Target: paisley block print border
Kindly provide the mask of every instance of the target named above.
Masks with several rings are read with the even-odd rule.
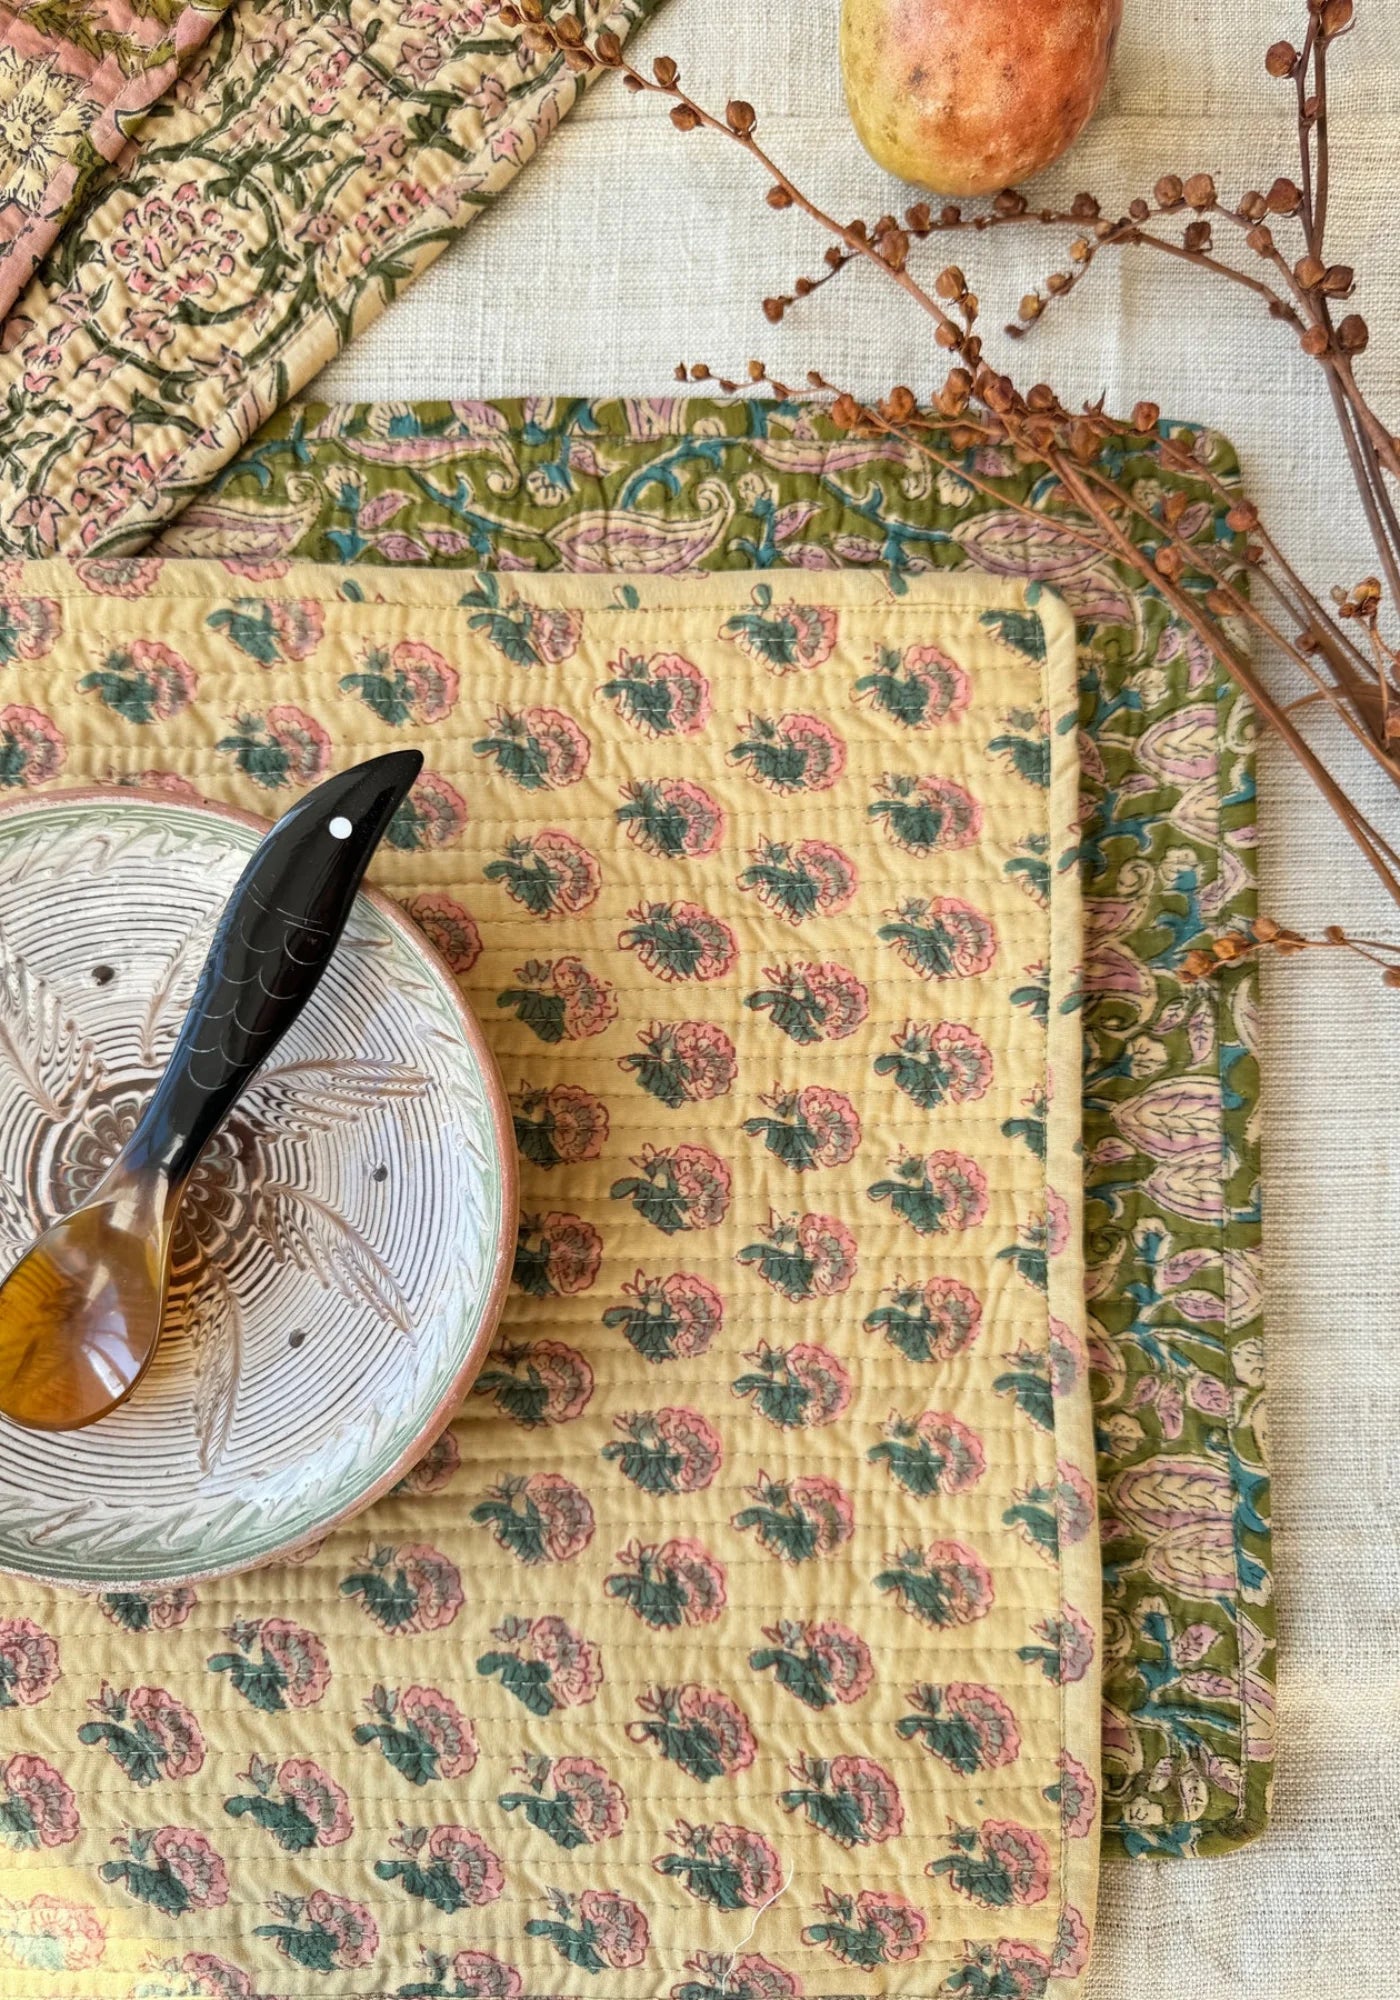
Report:
[[[1272,1767],[1274,1646],[1261,1310],[1256,974],[1246,965],[1207,990],[1183,987],[1177,969],[1195,937],[1248,919],[1255,907],[1253,715],[1231,682],[1219,680],[1195,638],[1130,571],[1083,559],[1047,519],[1041,535],[968,484],[877,442],[849,440],[811,406],[723,403],[680,397],[594,402],[572,399],[290,408],[277,416],[165,535],[164,549],[275,565],[293,556],[361,568],[470,562],[505,570],[764,567],[779,594],[790,571],[889,564],[898,575],[960,568],[1045,579],[1063,594],[1077,617],[1081,680],[1083,867],[1090,968],[1085,1014],[1087,1248],[1105,1523],[1107,1837],[1134,1855],[1211,1854],[1249,1841],[1266,1825]],[[1230,534],[1210,486],[1168,469],[1149,445],[1128,461],[1147,506],[1181,490],[1198,536]],[[1050,509],[1044,471],[982,451],[967,463],[996,493]],[[1188,425],[1166,426],[1232,489],[1239,470],[1226,440]]]
[[[500,0],[241,0],[144,125],[141,147],[129,164],[99,180],[13,312],[0,339],[0,552],[28,556],[138,548],[288,399],[501,192],[573,107],[582,84],[559,56],[537,55],[497,19]],[[656,0],[567,0],[552,11],[624,37]]]
[[[292,565],[276,577],[147,560],[24,566],[5,579],[16,634],[2,718],[41,784],[110,777],[268,808],[355,755],[421,738],[429,763],[376,858],[375,876],[446,949],[502,1063],[522,1159],[523,1229],[500,1341],[453,1429],[392,1497],[283,1568],[136,1601],[0,1591],[0,1973],[13,2000],[134,2000],[161,1983],[222,1995],[604,1992],[621,2000],[814,2000],[881,1995],[1076,2000],[1089,1950],[1098,1863],[1100,1588],[1080,1214],[1081,930],[1074,624],[1044,587],[976,577],[791,576],[774,602],[754,574],[674,579],[343,571]]]

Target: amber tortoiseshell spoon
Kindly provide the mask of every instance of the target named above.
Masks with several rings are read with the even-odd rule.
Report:
[[[224,909],[171,1058],[136,1128],[102,1181],[82,1205],[43,1234],[0,1285],[0,1414],[30,1428],[67,1431],[95,1422],[131,1395],[159,1341],[174,1225],[183,1189],[206,1143],[250,1080],[303,1010],[333,954],[371,855],[422,766],[421,754],[405,750],[364,762],[315,788],[279,820],[256,850]]]

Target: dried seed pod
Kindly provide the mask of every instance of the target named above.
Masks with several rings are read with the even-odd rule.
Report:
[[[1354,9],[1352,0],[1328,0],[1321,13],[1321,29],[1324,36],[1329,39],[1342,33],[1351,25]]]
[[[1328,352],[1330,342],[1326,329],[1319,325],[1309,325],[1302,334],[1300,344],[1305,352],[1315,358],[1319,358]]]
[[[930,207],[926,202],[920,202],[913,205],[906,211],[905,222],[911,232],[921,236],[927,234],[931,228],[932,218]]]
[[[1101,206],[1098,200],[1087,191],[1076,194],[1071,204],[1070,213],[1076,220],[1095,220],[1100,216]]]
[[[1169,581],[1176,582],[1184,572],[1185,560],[1180,549],[1170,543],[1158,549],[1154,557],[1154,566],[1158,572]]]
[[[1212,177],[1207,173],[1196,173],[1186,181],[1183,192],[1187,205],[1197,210],[1203,210],[1212,206],[1217,199],[1216,185]]]
[[[696,129],[703,123],[699,114],[690,104],[681,103],[673,106],[669,114],[674,127],[686,133]]]
[[[772,296],[762,299],[762,311],[769,322],[776,325],[782,321],[789,301],[785,297]]]
[[[1301,191],[1295,183],[1286,177],[1279,177],[1273,183],[1266,198],[1269,211],[1281,214],[1295,214],[1302,202]]]
[[[895,271],[901,271],[905,268],[909,247],[908,237],[899,229],[891,229],[882,235],[879,246],[880,253],[887,265]]]
[[[653,74],[657,83],[665,89],[673,88],[677,83],[679,76],[678,64],[668,56],[658,56],[653,63]]]
[[[1247,191],[1239,200],[1239,213],[1252,222],[1260,221],[1267,212],[1267,203],[1264,196],[1256,190]]]
[[[1044,308],[1044,302],[1037,293],[1028,293],[1021,298],[1018,309],[1019,316],[1023,321],[1031,322],[1039,317]]]
[[[601,61],[609,66],[615,66],[622,61],[622,47],[620,39],[612,30],[604,29],[599,31],[594,40],[594,50]]]
[[[768,191],[766,198],[768,206],[776,210],[783,210],[792,206],[793,198],[785,188],[778,184],[774,184]]]
[[[1226,524],[1234,533],[1249,533],[1256,527],[1259,519],[1258,507],[1251,500],[1242,499],[1235,502],[1228,511],[1226,517]]]
[[[1313,255],[1306,255],[1294,266],[1294,275],[1299,285],[1310,292],[1321,287],[1326,276],[1326,267]]]
[[[1362,315],[1352,313],[1346,316],[1336,329],[1337,344],[1345,354],[1354,355],[1364,352],[1369,343],[1369,329]]]
[[[1327,267],[1321,283],[1321,288],[1325,295],[1332,298],[1348,298],[1354,289],[1355,275],[1352,267],[1338,264]]]
[[[1180,205],[1184,198],[1184,186],[1180,177],[1174,174],[1166,174],[1158,179],[1154,187],[1154,194],[1159,207],[1170,210]]]
[[[1160,420],[1160,410],[1157,404],[1146,401],[1139,401],[1134,408],[1132,420],[1134,430],[1140,434],[1149,434],[1156,430]]]
[[[1298,51],[1287,40],[1280,40],[1271,45],[1266,53],[1265,60],[1266,71],[1272,78],[1281,79],[1294,75],[1298,60]]]
[[[1129,214],[1132,219],[1140,222],[1146,220],[1151,212],[1149,205],[1142,197],[1135,197],[1129,205]]]
[[[898,424],[908,423],[917,413],[918,405],[914,393],[906,386],[896,386],[889,394],[881,406],[882,413],[892,422]]]
[[[950,264],[940,272],[935,281],[934,289],[939,297],[952,302],[965,294],[967,286],[965,275],[959,267]]]
[[[744,100],[731,100],[726,107],[726,121],[731,131],[737,136],[744,138],[751,136],[756,126],[756,113],[753,106]]]
[[[1275,243],[1272,232],[1265,224],[1257,224],[1247,232],[1246,241],[1248,246],[1261,255],[1268,255],[1274,251]]]
[[[1210,222],[1198,220],[1189,224],[1184,231],[1183,242],[1187,250],[1196,253],[1208,251],[1212,243],[1212,232]]]

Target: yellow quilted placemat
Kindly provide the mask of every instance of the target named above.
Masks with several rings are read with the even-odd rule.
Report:
[[[1074,626],[1056,598],[988,579],[843,575],[645,579],[332,572],[138,560],[9,568],[0,609],[0,774],[7,785],[141,781],[273,813],[332,767],[410,739],[428,763],[375,868],[444,951],[488,1028],[514,1103],[524,1171],[516,1275],[499,1341],[461,1417],[393,1497],[292,1564],[190,1591],[92,1601],[0,1584],[0,1995],[26,2000],[138,1996],[607,1995],[609,2000],[814,2000],[842,1994],[1065,2000],[1079,1991],[1093,1914],[1098,1846],[1099,1575],[1080,1254],[1077,800]]]

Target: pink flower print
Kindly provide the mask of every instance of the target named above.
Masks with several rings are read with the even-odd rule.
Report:
[[[725,976],[732,967],[738,951],[731,927],[693,902],[679,901],[671,903],[644,903],[629,911],[629,927],[620,933],[617,941],[622,950],[635,950],[643,968],[665,982],[689,979],[709,981]]]
[[[723,838],[725,823],[724,811],[702,786],[685,779],[634,780],[622,788],[623,803],[614,814],[630,841],[645,853],[663,859],[697,859],[713,853]]]
[[[967,675],[951,656],[934,644],[897,649],[881,646],[873,658],[872,669],[855,682],[853,692],[856,701],[882,713],[908,729],[925,730],[965,712],[971,699],[971,684]]]
[[[539,1297],[577,1294],[590,1288],[596,1280],[601,1265],[602,1239],[592,1224],[572,1213],[551,1211],[541,1216],[524,1215],[520,1221],[512,1280],[521,1291]]]
[[[763,1136],[767,1150],[797,1173],[841,1165],[853,1158],[861,1140],[861,1121],[853,1103],[845,1094],[821,1085],[808,1085],[796,1091],[777,1090],[759,1099],[770,1115],[746,1119],[742,1130],[749,1136]]]
[[[982,1306],[973,1290],[958,1280],[935,1277],[913,1285],[899,1279],[881,1295],[888,1302],[874,1309],[863,1322],[867,1332],[879,1332],[913,1362],[935,1362],[950,1359],[974,1343],[981,1329]]]
[[[611,1891],[584,1891],[579,1903],[580,1916],[593,1932],[597,1947],[609,1966],[619,1970],[642,1963],[649,1943],[649,1935],[646,1917],[635,1903]]]
[[[0,595],[0,666],[16,659],[30,660],[39,658],[51,651],[61,632],[61,615],[57,601],[43,598],[21,598]]]
[[[407,1634],[442,1629],[454,1622],[464,1602],[459,1571],[443,1553],[427,1544],[411,1544],[398,1547],[382,1545],[374,1549],[360,1568],[341,1579],[340,1594],[359,1598],[365,1611],[386,1632]]]
[[[360,671],[341,677],[339,684],[344,692],[357,694],[381,720],[396,728],[409,724],[420,727],[446,720],[456,703],[459,689],[458,673],[438,651],[424,642],[405,638],[388,647],[371,646],[361,651]]]
[[[975,1227],[985,1220],[988,1207],[988,1188],[985,1174],[975,1162],[961,1153],[941,1149],[926,1156],[899,1154],[891,1162],[894,1178],[880,1180],[867,1189],[870,1200],[889,1202],[892,1209],[920,1235],[956,1233]]]
[[[598,690],[613,706],[618,714],[646,737],[655,738],[665,735],[693,736],[703,732],[710,715],[710,685],[699,668],[679,654],[629,655],[624,652],[609,667],[610,678]]]
[[[840,1039],[852,1033],[865,1020],[868,1010],[868,992],[862,982],[846,969],[831,962],[802,961],[764,968],[763,976],[769,985],[745,996],[744,1006],[767,1013],[775,1026],[799,1044]]]
[[[795,1563],[830,1554],[850,1538],[855,1520],[851,1499],[837,1483],[821,1474],[776,1480],[761,1470],[755,1482],[746,1489],[753,1503],[734,1515],[730,1524],[741,1533],[753,1528],[762,1547],[785,1562]]]
[[[411,1466],[398,1483],[390,1487],[390,1494],[435,1494],[452,1483],[452,1475],[462,1467],[462,1450],[449,1430],[444,1430],[431,1444],[415,1466]]]
[[[593,1539],[594,1513],[585,1493],[561,1474],[541,1473],[501,1480],[471,1512],[472,1521],[488,1526],[499,1545],[527,1565],[571,1560]]]
[[[211,2000],[255,2000],[253,1982],[245,1971],[224,1959],[208,1953],[191,1952],[183,1954],[178,1961],[169,1961],[160,1969],[184,1976],[198,1992],[209,1995]]]
[[[44,1759],[33,1755],[20,1754],[11,1756],[0,1767],[0,1841],[12,1848],[23,1850],[62,1846],[76,1839],[81,1829],[75,1796],[64,1777]]]
[[[194,1774],[203,1766],[205,1746],[200,1726],[188,1707],[162,1688],[146,1686],[116,1692],[104,1682],[99,1697],[88,1702],[101,1720],[85,1723],[77,1731],[80,1742],[104,1745],[133,1784],[146,1787],[161,1778],[176,1778]]]
[[[876,1588],[891,1593],[899,1607],[924,1624],[936,1628],[968,1625],[987,1615],[996,1599],[991,1572],[978,1554],[962,1542],[945,1540],[932,1542],[927,1548],[907,1547],[896,1556],[891,1567],[875,1577]]]
[[[1022,1739],[1013,1710],[996,1690],[978,1683],[954,1682],[942,1687],[923,1682],[907,1690],[906,1699],[913,1711],[902,1717],[897,1726],[900,1738],[919,1740],[927,1751],[962,1776],[971,1776],[981,1771],[1005,1767],[1019,1757]]]
[[[499,706],[487,720],[486,734],[472,744],[476,755],[493,759],[498,772],[525,791],[562,789],[578,782],[587,770],[591,755],[590,739],[569,715],[550,707],[529,707],[517,712]]]
[[[889,1473],[905,1490],[921,1498],[969,1491],[984,1475],[987,1457],[980,1438],[971,1428],[949,1413],[929,1410],[911,1420],[893,1412],[883,1427],[882,1441],[869,1449],[866,1456],[871,1463],[883,1463]]]
[[[647,1147],[630,1162],[639,1173],[613,1182],[609,1190],[612,1200],[629,1199],[638,1215],[666,1234],[710,1228],[722,1221],[729,1207],[732,1174],[724,1161],[704,1147],[683,1144],[667,1148]]]
[[[651,1412],[624,1412],[613,1419],[619,1438],[601,1447],[603,1460],[617,1463],[619,1470],[643,1492],[656,1495],[702,1491],[712,1483],[722,1465],[723,1447],[719,1434],[701,1413],[687,1408],[666,1408]]]
[[[270,1938],[279,1952],[295,1966],[321,1966],[328,1970],[353,1970],[370,1964],[378,1952],[381,1934],[368,1906],[319,1888],[304,1898],[276,1894],[267,1904],[277,1922],[254,1927],[253,1936]]]
[[[38,1894],[25,1901],[0,1899],[0,1953],[14,1966],[34,1969],[51,1976],[55,1971],[80,1972],[99,1964],[106,1951],[106,1927],[96,1909],[47,1894]]]
[[[875,800],[866,808],[869,817],[895,848],[918,857],[964,849],[975,843],[982,829],[982,807],[961,785],[933,775],[885,774],[878,783]]]
[[[1028,1664],[1038,1664],[1048,1680],[1058,1685],[1077,1682],[1084,1677],[1095,1657],[1095,1641],[1093,1628],[1085,1617],[1073,1607],[1065,1604],[1059,1617],[1049,1617],[1033,1624],[1032,1632],[1041,1643],[1025,1645],[1017,1649],[1017,1657]]]
[[[988,970],[997,955],[997,935],[991,920],[964,899],[947,896],[908,898],[886,914],[887,920],[876,932],[881,942],[888,943],[902,962],[924,980],[974,977]]]
[[[401,1693],[377,1684],[364,1705],[373,1720],[357,1725],[353,1733],[356,1744],[376,1743],[390,1765],[411,1783],[420,1786],[441,1778],[460,1778],[469,1774],[477,1762],[478,1747],[474,1729],[450,1697],[437,1688],[414,1684]]]
[[[776,1626],[763,1628],[763,1637],[771,1643],[749,1653],[749,1666],[755,1671],[774,1670],[779,1684],[816,1711],[836,1703],[848,1704],[859,1700],[871,1686],[874,1675],[872,1655],[864,1639],[848,1627],[832,1621],[809,1624],[799,1621],[782,1621]]]
[[[848,1407],[852,1391],[850,1374],[831,1352],[813,1343],[798,1343],[788,1350],[764,1343],[744,1356],[753,1368],[733,1381],[733,1392],[740,1397],[751,1397],[757,1411],[778,1428],[817,1427],[836,1420]]]
[[[446,894],[423,892],[407,900],[404,905],[406,912],[424,933],[454,974],[461,976],[470,971],[480,956],[482,944],[479,930],[474,920],[462,906]]]
[[[896,1783],[884,1766],[869,1758],[844,1755],[831,1760],[807,1756],[787,1766],[797,1785],[778,1794],[778,1802],[787,1813],[802,1811],[811,1824],[846,1848],[881,1843],[898,1835],[904,1828],[904,1810]]]
[[[190,180],[177,189],[169,200],[155,192],[133,206],[116,222],[105,249],[112,263],[126,272],[130,291],[175,311],[189,302],[210,302],[218,295],[221,281],[232,276],[245,249],[244,233],[219,207],[202,198],[198,184]]]
[[[423,771],[415,781],[409,794],[398,807],[384,835],[387,845],[401,851],[426,850],[447,846],[460,837],[469,817],[466,801],[446,779],[430,771]]]
[[[488,881],[500,881],[509,896],[531,914],[548,921],[556,917],[579,915],[597,899],[603,876],[597,859],[571,835],[559,829],[545,829],[536,835],[510,840],[500,859],[487,864],[483,872]]]
[[[748,1718],[727,1694],[692,1683],[676,1688],[653,1687],[638,1696],[637,1704],[643,1715],[626,1726],[632,1742],[649,1744],[691,1776],[703,1782],[715,1777],[734,1775],[752,1765],[758,1749]]]
[[[283,1761],[277,1773],[277,1783],[284,1800],[298,1810],[314,1831],[314,1843],[321,1848],[342,1844],[354,1830],[347,1794],[320,1766],[306,1758],[291,1758]]]
[[[682,1820],[666,1833],[672,1850],[656,1857],[651,1865],[659,1874],[676,1879],[696,1900],[725,1911],[743,1908],[760,1909],[776,1895],[783,1882],[784,1870],[781,1858],[769,1841],[757,1832],[730,1823],[699,1827]]]
[[[493,1397],[501,1412],[526,1429],[570,1422],[585,1410],[593,1393],[594,1373],[582,1354],[566,1344],[551,1340],[539,1340],[516,1344],[510,1342],[495,1351],[473,1387],[473,1395]]]
[[[719,1619],[727,1600],[725,1572],[704,1547],[695,1540],[678,1539],[659,1544],[630,1543],[617,1553],[618,1569],[607,1577],[605,1587],[609,1594],[628,1606],[648,1627],[658,1630],[705,1625]]]
[[[858,888],[858,873],[854,862],[841,850],[825,840],[803,839],[794,843],[763,839],[751,850],[752,861],[737,877],[740,888],[755,894],[762,905],[795,927],[815,917],[834,916],[849,906]]]
[[[1050,1878],[1050,1855],[1044,1841],[1032,1830],[1012,1821],[986,1820],[979,1829],[955,1827],[949,1838],[951,1853],[928,1864],[925,1872],[934,1879],[945,1876],[954,1890],[985,1908],[1034,1905],[1046,1899]]]
[[[112,556],[74,561],[75,572],[88,590],[100,594],[133,600],[150,594],[164,567],[162,558],[147,556]]]
[[[739,739],[728,752],[731,761],[746,768],[747,776],[777,796],[826,790],[838,782],[845,769],[847,756],[845,742],[829,724],[815,715],[791,713],[772,718],[749,714]]]
[[[523,1991],[523,1980],[518,1970],[488,1953],[469,1949],[458,1952],[452,1959],[450,1968],[453,1979],[469,1994],[479,1996],[479,2000],[517,2000]]]
[[[725,2000],[802,2000],[802,1986],[795,1976],[758,1953],[722,1954],[701,1951],[685,1960],[685,1969],[697,1976],[695,1980],[681,1982],[672,1986],[669,2000],[692,2000],[697,1990],[707,1995],[718,1994]]]
[[[461,1825],[447,1824],[428,1829],[420,1826],[404,1829],[392,1844],[408,1858],[375,1863],[375,1875],[384,1881],[399,1881],[407,1894],[421,1898],[449,1915],[464,1909],[482,1907],[500,1898],[506,1880],[500,1859],[477,1832]]]
[[[1097,1814],[1097,1791],[1091,1775],[1068,1751],[1062,1750],[1057,1759],[1059,1778],[1053,1785],[1044,1789],[1044,1797],[1059,1805],[1062,1827],[1067,1839],[1085,1838],[1094,1830]]]
[[[1061,1911],[1050,1969],[1060,1978],[1077,1976],[1088,1963],[1092,1939],[1089,1926],[1081,1914],[1074,1906],[1066,1904]]]
[[[127,1859],[102,1863],[99,1873],[104,1881],[122,1883],[130,1894],[172,1915],[224,1906],[229,1898],[229,1885],[225,1864],[203,1834],[193,1829],[165,1825],[152,1833],[134,1832],[128,1840],[119,1837],[117,1844],[128,1849]]]
[[[891,1075],[897,1087],[922,1109],[934,1110],[944,1103],[961,1104],[985,1097],[993,1076],[993,1058],[983,1038],[972,1029],[954,1022],[933,1023],[910,1020],[892,1038],[895,1053],[883,1053],[873,1062],[876,1075]]]
[[[804,1942],[823,1945],[842,1963],[866,1969],[882,1964],[910,1962],[918,1957],[927,1929],[925,1917],[906,1898],[889,1892],[868,1890],[854,1896],[826,1887],[817,1910],[818,1922],[803,1929]]]
[[[62,733],[50,717],[31,707],[11,704],[0,710],[0,787],[32,787],[46,783],[59,775],[66,760],[66,743]]]
[[[641,1087],[671,1109],[688,1102],[707,1101],[727,1093],[738,1070],[734,1044],[719,1025],[695,1020],[675,1023],[652,1022],[638,1034],[642,1049],[617,1060],[624,1073],[633,1075]]]
[[[837,1218],[813,1212],[786,1218],[770,1211],[768,1228],[761,1232],[759,1241],[745,1246],[736,1255],[737,1263],[757,1266],[758,1275],[784,1297],[797,1303],[846,1291],[853,1280],[857,1266],[857,1241],[852,1231]]]
[[[610,1308],[602,1315],[605,1326],[620,1326],[631,1345],[646,1360],[659,1363],[676,1357],[692,1358],[706,1351],[724,1324],[724,1298],[703,1279],[679,1272],[657,1280],[638,1270],[633,1280],[622,1287],[624,1296],[635,1303]]]
[[[30,1618],[0,1618],[0,1708],[35,1705],[48,1695],[60,1677],[59,1649],[56,1641]]]
[[[765,582],[753,591],[754,610],[731,615],[720,628],[720,636],[736,644],[745,654],[778,675],[814,668],[830,657],[836,645],[838,621],[834,608],[792,602],[774,606],[772,589]]]
[[[515,1140],[525,1161],[543,1170],[582,1163],[600,1157],[609,1133],[609,1114],[603,1099],[575,1085],[561,1084],[538,1090],[523,1090],[513,1098]]]

